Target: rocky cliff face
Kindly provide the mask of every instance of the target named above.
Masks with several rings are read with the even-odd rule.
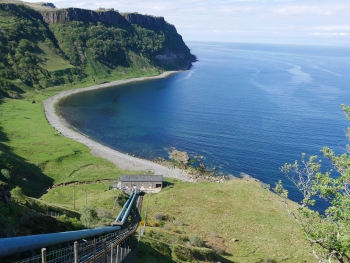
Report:
[[[155,17],[148,15],[143,15],[135,13],[125,13],[122,15],[118,12],[113,10],[109,10],[105,11],[99,10],[96,11],[77,8],[68,8],[66,9],[58,9],[47,11],[41,12],[44,21],[49,24],[63,23],[71,21],[96,22],[101,22],[106,24],[115,25],[136,24],[142,27],[153,28],[162,28],[166,26],[170,28],[171,31],[176,32],[175,26],[169,24],[165,21],[163,17]]]
[[[174,25],[167,23],[164,19],[164,17],[156,17],[147,15],[143,15],[136,13],[126,13],[125,12],[124,17],[127,22],[131,24],[136,24],[143,27],[154,28],[162,28],[167,27],[171,32],[176,33],[177,33],[177,31]]]
[[[166,22],[163,17],[157,17],[135,13],[126,13],[120,14],[119,12],[112,10],[99,10],[95,11],[76,8],[69,8],[65,9],[55,9],[48,11],[41,12],[44,21],[49,24],[65,23],[71,21],[94,22],[92,23],[101,22],[104,24],[125,28],[134,25],[153,30],[161,30],[166,32],[167,43],[165,43],[164,49],[155,56],[154,58],[158,65],[167,69],[175,68],[186,69],[191,66],[191,62],[195,62],[195,57],[191,55],[189,49],[184,43],[181,36],[177,32],[176,28],[172,25]]]
[[[119,19],[120,15],[118,12],[110,10],[108,11],[95,11],[83,9],[75,8],[68,8],[66,9],[61,9],[50,11],[46,11],[41,13],[44,21],[49,24],[63,23],[65,22],[72,21],[95,22],[95,23],[99,21],[106,24],[118,24]]]

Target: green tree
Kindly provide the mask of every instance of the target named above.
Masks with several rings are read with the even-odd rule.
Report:
[[[0,171],[4,178],[7,178],[5,179],[9,182],[11,179],[11,175],[9,170],[5,169],[1,169],[1,171]]]
[[[281,180],[278,182],[273,190],[281,196],[288,211],[300,226],[306,238],[307,239],[318,262],[350,262],[350,156],[346,153],[338,155],[328,147],[324,147],[321,151],[325,157],[331,161],[333,168],[326,172],[321,172],[321,161],[317,159],[317,156],[312,156],[308,158],[303,154],[300,162],[296,161],[292,164],[287,163],[280,169],[304,196],[298,207],[291,207],[287,201],[288,191],[283,188]],[[330,203],[323,215],[309,208],[316,204],[316,198],[321,198]],[[350,106],[341,105],[347,119],[350,121]],[[350,139],[350,129],[348,127],[347,138]],[[347,144],[347,150],[350,150],[350,146]]]
[[[82,207],[80,211],[81,215],[80,219],[82,223],[85,227],[90,227],[98,223],[98,215],[95,209],[90,206],[86,205]]]

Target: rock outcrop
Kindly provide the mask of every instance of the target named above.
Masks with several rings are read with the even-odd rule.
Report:
[[[49,24],[63,23],[71,21],[93,22],[95,23],[99,21],[106,24],[114,24],[114,25],[118,24],[119,18],[121,17],[119,13],[111,10],[107,11],[96,11],[77,8],[68,8],[66,9],[59,9],[51,11],[47,11],[41,12],[44,21]]]
[[[177,33],[176,28],[172,25],[166,22],[163,17],[156,17],[148,15],[143,15],[136,13],[125,13],[121,15],[119,12],[110,9],[106,10],[102,10],[100,9],[95,11],[91,10],[76,8],[68,8],[64,9],[55,9],[48,11],[42,11],[41,13],[44,21],[49,24],[63,23],[71,21],[94,22],[101,22],[106,24],[115,25],[136,24],[142,27],[153,28],[164,28],[166,25],[171,32]]]
[[[46,7],[55,8],[57,7],[52,3],[46,2],[47,3],[42,3],[41,5]]]
[[[137,13],[123,13],[124,17],[126,21],[127,21],[131,24],[136,24],[140,26],[146,27],[161,28],[167,26],[169,29],[175,33],[177,33],[176,28],[172,25],[166,22],[162,16],[157,17],[148,15],[141,15]]]

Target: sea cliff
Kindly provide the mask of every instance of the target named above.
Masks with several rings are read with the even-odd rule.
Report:
[[[11,3],[4,3],[0,3],[0,16],[8,18],[0,21],[0,69],[7,69],[0,72],[0,91],[2,95],[9,97],[18,97],[28,89],[41,89],[58,85],[83,83],[92,79],[96,84],[121,78],[158,74],[166,70],[181,70],[190,68],[195,59],[174,26],[166,22],[163,17],[157,17],[135,13],[121,13],[112,9],[91,10],[76,8],[57,9],[52,3],[43,3],[31,4],[18,1]]]

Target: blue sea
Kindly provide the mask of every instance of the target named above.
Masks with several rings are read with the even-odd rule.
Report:
[[[301,153],[321,156],[321,148],[328,145],[338,153],[345,152],[346,139],[345,132],[349,125],[340,107],[342,103],[350,105],[350,49],[341,47],[303,46],[249,44],[189,42],[188,46],[198,59],[190,70],[173,75],[167,78],[123,85],[79,94],[70,97],[61,104],[60,110],[67,121],[77,129],[91,138],[119,151],[148,159],[159,157],[168,158],[168,151],[173,148],[187,152],[196,157],[203,156],[205,165],[210,169],[215,167],[218,173],[238,176],[245,173],[273,186],[276,181],[281,179],[290,191],[290,197],[297,201],[300,197],[296,190],[279,170],[284,163],[301,159]],[[325,166],[330,164],[324,161]]]

